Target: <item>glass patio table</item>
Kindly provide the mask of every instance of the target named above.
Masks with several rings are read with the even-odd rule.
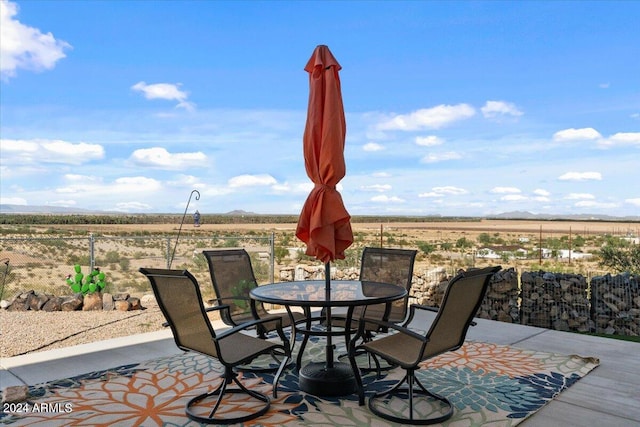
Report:
[[[332,280],[328,289],[324,280],[284,282],[264,285],[250,290],[252,300],[285,306],[289,314],[291,306],[302,307],[306,318],[304,327],[296,327],[296,332],[303,334],[303,340],[297,355],[297,369],[299,369],[299,379],[300,389],[311,394],[322,396],[338,396],[350,394],[356,391],[355,377],[350,364],[334,361],[332,337],[337,336],[344,336],[346,345],[349,343],[354,307],[383,303],[387,304],[387,312],[389,312],[391,303],[406,296],[406,289],[392,284],[366,281],[348,280]],[[302,356],[310,336],[326,336],[326,359],[322,362],[312,362],[301,368]],[[340,317],[345,321],[338,330],[333,330],[331,323],[331,308],[347,307],[346,315],[341,313]],[[323,308],[327,317],[312,317],[310,308]],[[326,330],[312,329],[312,321],[325,320]]]

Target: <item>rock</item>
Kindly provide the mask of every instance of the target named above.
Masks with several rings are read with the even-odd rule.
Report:
[[[42,294],[34,294],[30,296],[28,300],[30,309],[36,311],[41,310],[42,308],[49,299],[50,298],[46,295]]]
[[[147,294],[143,296],[140,301],[143,306],[147,307],[150,305],[156,305],[157,303],[155,296],[151,294]]]
[[[0,308],[3,309],[7,309],[9,307],[10,303],[6,300],[1,300],[0,303]]]
[[[42,308],[42,310],[47,312],[60,311],[62,305],[63,299],[59,297],[50,297],[47,302],[46,302]]]
[[[140,301],[140,299],[135,297],[131,297],[127,300],[130,304],[130,310],[141,310],[142,308]]]
[[[117,301],[125,301],[129,299],[129,294],[127,293],[122,293],[114,295],[114,300]]]
[[[104,293],[102,299],[102,309],[106,311],[111,311],[115,308],[113,295],[109,293]]]
[[[61,311],[74,311],[78,309],[82,306],[83,302],[83,298],[82,294],[76,294],[69,297],[64,298],[61,304]]]
[[[17,403],[22,402],[28,399],[29,395],[29,386],[9,386],[4,389],[2,393],[2,403]]]
[[[126,300],[116,300],[115,303],[115,308],[120,311],[129,311],[131,307],[131,304]]]
[[[85,295],[83,299],[83,311],[94,311],[103,309],[103,298],[101,292],[96,292]]]

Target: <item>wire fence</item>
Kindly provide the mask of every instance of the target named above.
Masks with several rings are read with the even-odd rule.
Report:
[[[105,292],[141,294],[151,293],[148,280],[138,272],[139,267],[187,269],[197,277],[205,297],[214,298],[207,262],[201,252],[206,249],[243,247],[250,254],[255,275],[260,284],[283,280],[293,280],[296,268],[282,269],[276,281],[274,234],[268,236],[241,236],[185,237],[178,242],[175,236],[151,236],[119,237],[90,235],[86,237],[32,237],[0,239],[0,300],[10,300],[20,294],[31,290],[50,295],[67,295],[72,293],[66,278],[75,273],[74,266],[78,265],[83,273],[88,274],[96,267],[106,274]],[[538,271],[520,271],[510,268],[495,274],[479,314],[483,318],[559,330],[640,336],[640,277],[627,275],[584,275]],[[443,268],[427,271],[414,271],[411,299],[422,304],[438,306],[447,283],[454,273]],[[357,273],[359,252],[355,252],[345,265]]]
[[[272,233],[269,237],[247,236],[184,237],[178,242],[174,236],[152,236],[118,237],[91,235],[87,237],[33,237],[0,239],[0,300],[10,300],[20,293],[32,290],[49,295],[67,295],[72,293],[66,277],[76,275],[74,266],[80,266],[81,272],[87,276],[95,267],[105,274],[105,291],[113,294],[129,292],[142,294],[151,292],[149,281],[137,271],[140,267],[189,269],[202,284],[204,295],[212,291],[207,262],[201,252],[206,249],[242,247],[249,251],[258,283],[274,282],[274,237]]]

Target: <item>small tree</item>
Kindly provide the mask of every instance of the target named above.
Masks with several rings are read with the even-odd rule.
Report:
[[[603,246],[599,253],[601,266],[610,268],[617,272],[628,272],[634,275],[640,275],[640,245],[636,245],[624,246],[613,244],[610,241],[607,245]]]

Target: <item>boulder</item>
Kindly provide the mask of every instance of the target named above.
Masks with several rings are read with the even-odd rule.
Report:
[[[82,306],[83,302],[83,297],[81,293],[79,293],[72,296],[64,298],[61,304],[61,311],[73,311],[77,310]]]
[[[131,309],[131,305],[128,300],[116,300],[115,303],[115,308],[120,311],[128,311]]]
[[[103,295],[99,292],[93,292],[95,293],[90,293],[84,296],[83,301],[83,311],[95,311],[103,309]]]
[[[128,301],[130,304],[130,310],[141,310],[142,308],[141,303],[139,298],[134,297],[130,297],[128,300]]]
[[[107,311],[111,311],[115,308],[113,295],[109,293],[104,293],[102,299],[102,306],[103,310]]]
[[[60,311],[62,306],[63,299],[60,297],[50,297],[47,302],[46,302],[42,308],[42,310],[47,312]]]

